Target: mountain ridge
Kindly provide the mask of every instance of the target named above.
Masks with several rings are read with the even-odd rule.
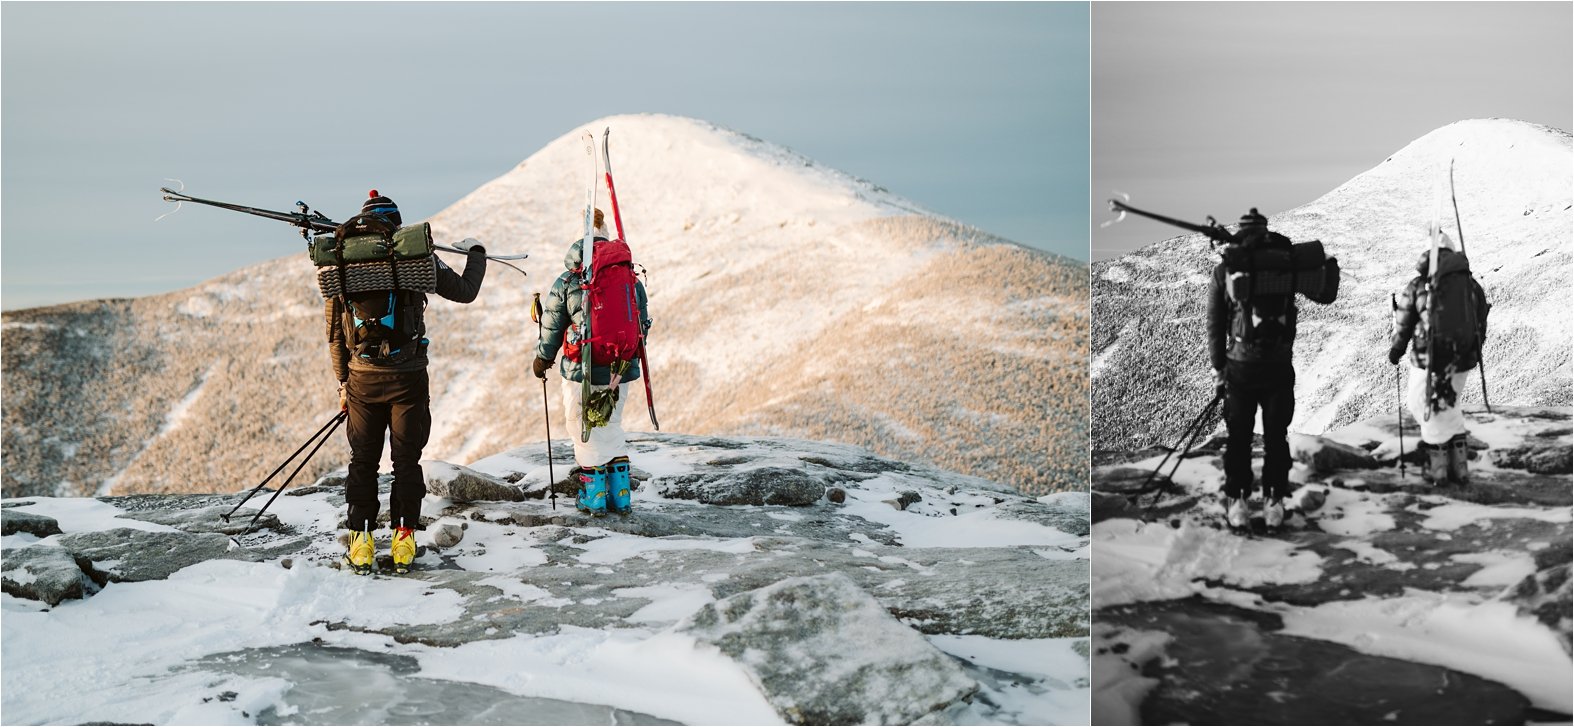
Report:
[[[1447,186],[1449,162],[1453,161],[1461,221],[1473,269],[1493,304],[1485,350],[1487,378],[1495,402],[1558,406],[1569,405],[1570,358],[1568,329],[1558,323],[1567,307],[1574,242],[1569,235],[1574,186],[1570,176],[1570,133],[1542,125],[1503,119],[1458,121],[1422,136],[1373,167],[1306,205],[1269,217],[1270,227],[1297,240],[1322,239],[1329,254],[1338,257],[1344,275],[1338,302],[1324,307],[1301,300],[1296,349],[1297,411],[1292,429],[1314,434],[1393,409],[1394,371],[1386,360],[1390,295],[1414,275],[1414,262],[1425,249],[1425,226],[1437,216],[1450,236],[1458,238]],[[1153,444],[1169,444],[1205,404],[1213,386],[1205,347],[1204,303],[1214,258],[1204,235],[1188,233],[1092,266],[1094,443],[1095,449],[1134,449]],[[1480,385],[1473,380],[1463,398],[1467,408],[1481,407]]]
[[[1085,480],[1086,316],[1087,264],[1039,252],[928,213],[873,184],[824,167],[790,150],[697,120],[644,114],[603,119],[572,130],[430,219],[439,240],[476,236],[500,252],[530,251],[525,278],[494,264],[477,302],[465,307],[434,300],[426,315],[432,342],[433,437],[427,455],[457,462],[544,437],[539,383],[527,373],[535,342],[527,311],[531,292],[543,292],[561,270],[562,251],[578,235],[590,163],[572,139],[583,130],[612,127],[611,149],[625,227],[637,261],[650,271],[652,381],[662,422],[670,431],[804,436],[870,446],[885,455],[941,464],[1037,492],[1064,489]],[[120,302],[93,302],[4,313],[5,422],[3,487],[7,495],[219,490],[249,485],[334,413],[333,384],[323,349],[321,309],[311,266],[295,254],[244,268],[183,291]],[[332,440],[304,477],[325,471],[348,459],[342,442]],[[634,386],[625,425],[646,429],[642,386]],[[556,375],[549,383],[555,431],[563,427]],[[1002,395],[996,370],[1023,382]],[[610,213],[603,188],[597,204]]]

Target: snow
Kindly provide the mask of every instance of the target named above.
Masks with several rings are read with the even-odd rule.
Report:
[[[848,490],[845,512],[889,527],[906,547],[940,547],[951,548],[1025,546],[1078,546],[1081,539],[1046,525],[1003,517],[990,510],[963,512],[955,516],[942,515],[928,516],[921,514],[922,508],[912,507],[900,512],[883,501],[905,488],[893,475],[883,475],[860,484],[860,489]]]
[[[657,624],[671,624],[682,620],[703,606],[715,600],[708,589],[668,584],[618,589],[612,591],[615,596],[649,598],[651,603],[641,608],[628,618],[633,621]]]
[[[1425,510],[1413,506],[1410,511],[1424,513],[1427,517],[1422,523],[1423,527],[1436,530],[1452,531],[1476,523],[1488,524],[1495,519],[1528,519],[1554,523],[1568,522],[1574,518],[1574,508],[1525,508],[1494,506],[1449,501],[1445,504]]]
[[[1092,691],[1088,678],[1089,660],[1076,651],[1077,645],[1086,645],[1088,639],[1039,639],[1005,640],[972,635],[929,635],[928,640],[940,650],[979,666],[1018,674],[1039,677],[1037,681],[1022,680],[1000,687],[984,684],[983,690],[989,700],[1014,717],[1017,724],[1086,724],[1090,723],[1089,700]],[[956,723],[969,724],[976,721],[965,716]]]
[[[1380,496],[1365,495],[1338,488],[1329,488],[1327,492],[1327,500],[1318,515],[1317,526],[1323,531],[1338,535],[1357,537],[1368,537],[1374,534],[1394,529],[1396,523],[1392,516],[1388,514],[1387,499]]]
[[[1120,629],[1095,624],[1095,641],[1101,645],[1100,652],[1094,655],[1092,667],[1093,697],[1092,711],[1097,714],[1100,724],[1129,725],[1141,724],[1139,708],[1148,693],[1159,685],[1158,679],[1141,676],[1141,666],[1154,659],[1162,658],[1171,637],[1163,632]],[[1123,645],[1127,648],[1122,653],[1115,653],[1115,645]]]
[[[1512,604],[1493,601],[1477,603],[1458,596],[1411,591],[1404,597],[1331,602],[1309,609],[1292,608],[1283,610],[1284,633],[1346,644],[1363,652],[1443,666],[1499,681],[1526,695],[1536,707],[1567,713],[1574,712],[1570,686],[1574,681],[1574,666],[1549,628],[1518,612]]]
[[[128,717],[161,723],[171,722],[196,692],[149,689],[147,682],[202,656],[238,649],[294,643],[328,635],[326,624],[334,621],[365,629],[412,623],[440,623],[462,615],[461,598],[451,591],[429,591],[418,581],[375,581],[335,570],[303,566],[285,570],[276,564],[212,560],[181,570],[165,581],[111,584],[86,601],[69,601],[45,613],[8,612],[4,621],[4,643],[8,655],[27,654],[27,668],[5,668],[3,678],[7,720],[22,723],[77,721],[124,721]]]
[[[592,529],[591,533],[608,536],[578,546],[586,551],[577,557],[580,562],[590,564],[614,564],[630,558],[658,559],[662,552],[693,550],[705,550],[724,553],[749,553],[755,550],[753,539],[722,540],[718,539],[694,539],[670,537],[655,539],[638,537]]]
[[[27,502],[31,504],[14,508],[19,511],[55,518],[63,532],[100,531],[121,528],[158,532],[176,532],[173,527],[118,517],[124,510],[95,499],[81,498],[27,497],[7,499],[2,502]]]
[[[1204,591],[1203,580],[1215,580],[1241,587],[1314,582],[1320,578],[1322,558],[1313,553],[1300,551],[1292,543],[1276,540],[1251,540],[1187,522],[1175,530],[1163,524],[1144,524],[1134,519],[1114,519],[1096,523],[1093,528],[1094,558],[1093,602],[1100,608],[1138,602],[1182,598]]]
[[[516,694],[611,705],[693,724],[783,724],[741,668],[712,648],[697,645],[693,638],[669,632],[651,633],[628,630],[593,630],[564,625],[558,634],[547,636],[524,636],[471,643],[448,649],[411,649],[420,661],[423,677],[487,684]],[[487,664],[487,669],[477,670],[476,664]]]
[[[377,682],[354,698],[400,687],[402,679],[439,679],[491,686],[521,697],[560,699],[629,710],[692,724],[779,724],[782,720],[740,663],[678,631],[678,625],[715,599],[708,586],[730,577],[718,571],[685,583],[620,581],[621,567],[637,559],[657,561],[694,550],[747,556],[759,550],[759,538],[641,537],[581,522],[566,541],[562,526],[526,527],[509,523],[522,509],[548,513],[545,502],[483,504],[438,522],[465,526],[462,541],[441,551],[428,548],[417,565],[452,576],[458,566],[466,595],[423,578],[360,577],[324,565],[339,547],[330,540],[344,509],[334,490],[277,498],[269,510],[310,542],[285,569],[279,561],[208,561],[180,570],[161,582],[112,583],[85,600],[69,600],[52,609],[6,595],[1,602],[6,662],[3,679],[7,722],[46,723],[94,721],[221,724],[254,723],[262,710],[288,716],[309,699],[300,685],[267,674],[232,674],[253,650],[288,647],[351,649],[419,664],[413,673],[389,674],[386,665],[362,670]],[[825,504],[803,509],[712,506],[640,496],[651,507],[716,509],[765,529],[866,512],[909,545],[1029,547],[1056,558],[1087,558],[1086,541],[1035,523],[993,516],[1000,503],[1033,504],[984,480],[917,468],[851,484],[846,509]],[[972,636],[914,636],[990,671],[981,701],[954,709],[964,723],[1086,723],[1088,662],[1075,650],[1085,639],[998,640]],[[174,528],[128,519],[120,508],[92,499],[30,498],[19,510],[55,517],[67,533],[125,527],[168,532]],[[479,624],[461,647],[401,642],[373,630],[417,623],[440,629],[474,622],[477,610],[513,616],[525,609],[549,609],[510,633],[507,617]],[[798,466],[810,454],[838,462],[868,455],[837,445],[771,438],[727,449],[727,455]],[[713,447],[663,444],[634,454],[635,465],[648,473],[685,474],[718,456]],[[565,567],[565,578],[606,578],[609,583],[590,598],[553,596],[557,584],[518,576],[519,568],[549,566]],[[597,630],[572,626],[574,610],[616,598],[644,599],[617,625]],[[873,541],[854,555],[909,579],[936,577],[935,570]],[[499,476],[542,468],[521,449],[486,458],[471,468]],[[924,500],[901,512],[880,501],[907,489],[922,491]],[[1088,499],[1084,493],[1038,497],[1043,504],[1074,509]],[[5,537],[5,547],[54,547],[52,540],[21,534]],[[569,542],[571,555],[550,563],[548,553]],[[225,667],[211,657],[238,652],[240,661]],[[428,497],[426,512],[440,512],[448,501]],[[899,579],[870,586],[876,594]]]

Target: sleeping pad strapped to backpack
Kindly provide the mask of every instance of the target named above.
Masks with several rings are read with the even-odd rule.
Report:
[[[1243,231],[1222,249],[1226,295],[1233,308],[1229,336],[1235,343],[1271,350],[1288,345],[1294,340],[1296,314],[1294,296],[1298,293],[1315,302],[1326,304],[1334,301],[1338,292],[1339,270],[1336,258],[1327,257],[1320,241],[1293,244],[1283,235],[1263,229]]]
[[[384,290],[436,292],[436,271],[430,225],[424,222],[406,227],[398,227],[385,217],[377,214],[362,214],[351,218],[337,228],[332,236],[319,234],[309,243],[308,252],[318,271],[318,285],[324,298],[336,297],[345,292],[354,293]]]

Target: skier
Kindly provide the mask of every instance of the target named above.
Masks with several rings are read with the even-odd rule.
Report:
[[[620,361],[593,354],[589,414],[591,425],[588,441],[572,438],[580,486],[575,506],[598,517],[609,511],[627,515],[632,507],[629,474],[628,443],[621,421],[629,383],[640,378],[640,360]],[[571,432],[580,432],[586,408],[581,389],[585,380],[580,349],[590,343],[579,339],[586,321],[584,280],[581,269],[583,238],[575,238],[564,259],[566,271],[557,278],[549,292],[540,317],[543,333],[538,343],[532,368],[535,375],[544,380],[562,348],[565,357],[560,367],[564,404]],[[628,262],[627,247],[620,240],[609,242],[602,211],[596,208],[593,223],[595,272],[591,277],[594,297],[605,302],[625,293],[602,289],[604,266]],[[633,278],[633,298],[638,312],[636,334],[630,325],[627,332],[642,337],[651,327],[644,284]],[[614,333],[594,318],[591,333],[599,351],[601,343]],[[615,390],[611,386],[615,369],[623,369]]]
[[[1483,289],[1471,274],[1467,257],[1454,249],[1454,242],[1434,224],[1428,231],[1429,246],[1416,265],[1418,273],[1397,295],[1389,359],[1396,366],[1410,346],[1410,368],[1406,405],[1421,428],[1421,450],[1427,453],[1422,478],[1435,485],[1449,483],[1468,484],[1468,435],[1457,395],[1465,389],[1470,371],[1477,367],[1486,335],[1488,306]],[[1437,250],[1437,275],[1434,283],[1430,275],[1432,248]]]
[[[394,532],[389,549],[397,572],[406,572],[416,553],[413,531],[420,528],[420,508],[426,489],[419,461],[431,429],[427,345],[423,314],[427,301],[425,293],[404,290],[354,294],[329,298],[325,304],[325,322],[332,369],[338,380],[341,408],[347,412],[346,436],[352,452],[345,485],[349,539],[345,561],[359,574],[369,573],[376,558],[373,536],[379,511],[378,472],[385,434],[389,440],[394,479],[389,505],[390,524]],[[468,304],[477,298],[486,270],[485,250],[477,239],[468,238],[454,246],[468,253],[462,276],[437,259],[436,294],[448,300]],[[362,207],[362,215],[378,215],[397,228],[403,222],[396,204],[374,190]]]
[[[1252,464],[1254,424],[1260,409],[1263,432],[1264,458],[1261,477],[1264,523],[1270,529],[1282,526],[1285,514],[1283,500],[1290,492],[1288,474],[1292,464],[1287,438],[1288,428],[1294,414],[1295,372],[1292,361],[1297,312],[1293,295],[1258,295],[1243,301],[1228,293],[1227,286],[1233,272],[1223,261],[1213,269],[1208,312],[1208,341],[1217,392],[1223,396],[1227,439],[1224,459],[1226,515],[1230,527],[1245,528],[1250,518],[1249,500],[1255,488]],[[1226,243],[1243,252],[1291,248],[1290,239],[1267,228],[1267,219],[1254,208],[1241,217],[1239,229]]]

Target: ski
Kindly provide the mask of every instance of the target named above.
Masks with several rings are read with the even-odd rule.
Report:
[[[1452,204],[1456,226],[1456,231],[1459,238],[1460,254],[1465,256],[1466,250],[1454,181],[1454,159],[1450,160],[1449,181],[1450,199]],[[1488,413],[1492,413],[1488,396],[1488,389],[1486,380],[1484,356],[1484,341],[1482,341],[1478,355],[1478,365],[1484,405]]]
[[[298,212],[290,213],[194,197],[168,188],[160,188],[165,201],[180,203],[190,202],[285,222],[301,229],[303,237],[309,237],[311,233],[324,234],[333,234],[341,224],[312,209],[303,202],[297,201]],[[526,259],[530,256],[526,253],[510,254],[495,254],[487,253],[486,258],[501,262]],[[433,249],[466,255],[464,250],[441,244],[434,244]],[[509,265],[522,273],[517,267]]]
[[[1441,212],[1441,199],[1439,194],[1430,231],[1430,250],[1428,260],[1425,321],[1427,333],[1427,353],[1424,373],[1425,379],[1425,396],[1422,414],[1423,420],[1428,421],[1435,408],[1434,397],[1437,393],[1434,381],[1436,326],[1437,320],[1436,291],[1439,278],[1438,271],[1442,233]]]
[[[618,239],[627,242],[624,232],[610,162],[609,148],[610,126],[604,132],[602,140],[602,161],[605,172],[605,178],[609,193],[609,198]],[[639,354],[644,383],[648,412],[653,428],[659,432],[659,425],[653,400],[650,366],[645,348],[645,335],[642,327],[640,337]]]
[[[587,189],[584,224],[585,230],[581,253],[582,324],[580,347],[582,383],[581,388],[581,442],[588,442],[590,432],[589,411],[593,372],[593,361],[590,324],[591,318],[590,284],[593,272],[594,218],[597,177],[597,161],[594,150],[594,135],[588,129],[585,133],[586,151],[590,160],[591,172]]]

